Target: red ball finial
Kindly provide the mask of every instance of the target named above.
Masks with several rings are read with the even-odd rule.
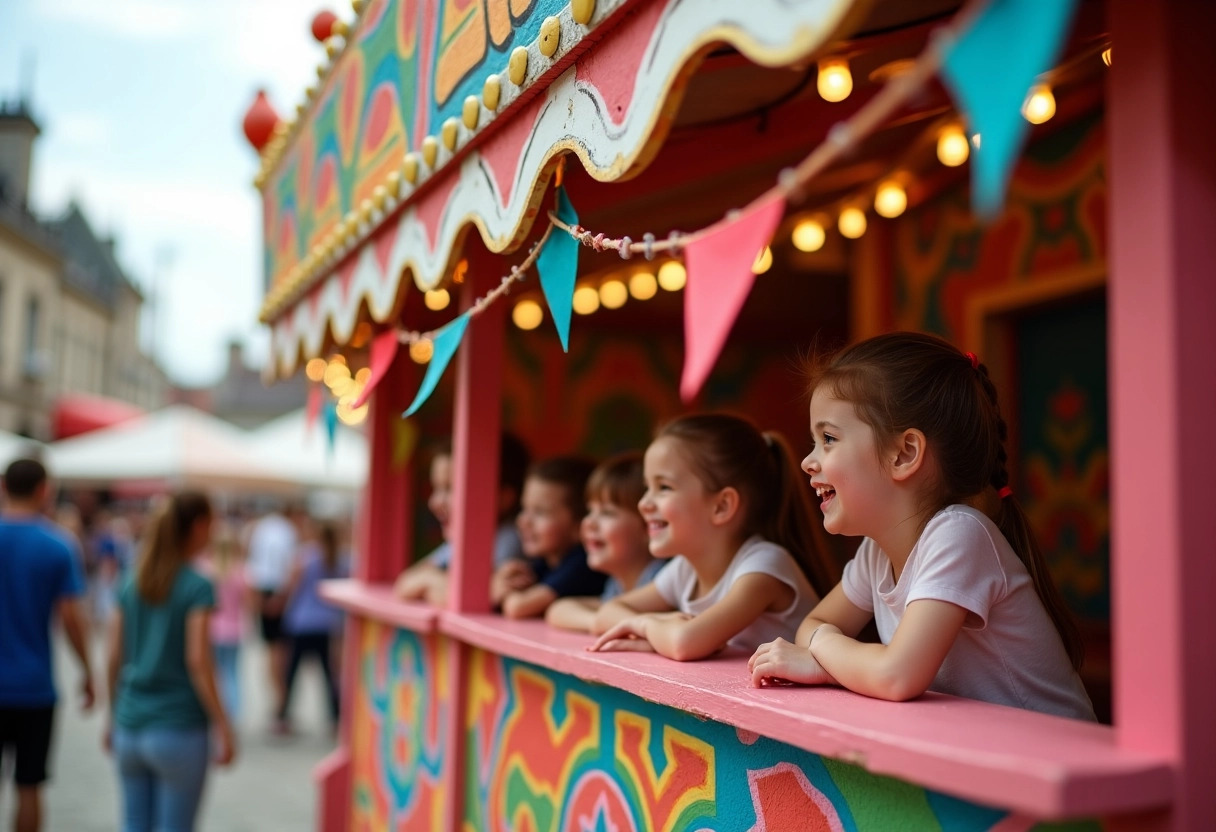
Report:
[[[280,119],[268,100],[264,90],[258,90],[256,97],[245,115],[243,122],[243,130],[246,137],[253,147],[260,153],[270,139]]]
[[[314,37],[318,42],[323,42],[333,35],[333,27],[338,19],[336,15],[328,11],[321,11],[315,15],[311,23],[311,30]]]

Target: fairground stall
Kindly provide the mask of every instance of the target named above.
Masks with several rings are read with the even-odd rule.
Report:
[[[251,109],[245,128],[261,149],[267,293],[262,316],[273,332],[270,378],[308,372],[322,410],[370,426],[372,464],[356,578],[326,590],[348,613],[341,745],[317,773],[324,830],[1028,829],[1033,828],[1216,829],[1209,779],[1216,768],[1216,607],[1205,597],[1215,585],[1216,423],[1215,155],[1213,10],[1185,0],[993,0],[989,2],[809,0],[357,0],[354,16],[319,15],[313,24],[328,53],[293,120],[279,120],[264,100]],[[1087,724],[932,694],[904,703],[879,702],[838,689],[751,689],[744,656],[678,664],[652,654],[588,654],[589,638],[490,615],[488,596],[500,430],[516,431],[538,456],[642,447],[658,422],[689,409],[736,409],[806,448],[805,405],[795,364],[800,353],[895,328],[933,331],[982,356],[997,380],[1012,428],[1012,477],[1087,638],[1084,678],[1104,724]],[[394,600],[388,586],[435,539],[424,512],[424,445],[451,436],[455,471],[453,592],[446,609]]]

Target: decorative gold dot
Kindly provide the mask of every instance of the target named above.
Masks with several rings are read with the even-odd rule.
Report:
[[[560,38],[560,22],[556,16],[549,16],[542,22],[538,44],[539,51],[546,57],[552,57],[558,49]]]
[[[383,207],[388,197],[388,190],[384,185],[380,185],[373,188],[372,198],[372,202],[375,208],[379,209]]]
[[[427,136],[423,139],[421,150],[423,159],[430,168],[434,168],[437,157],[439,146],[438,142],[434,136]]]
[[[419,158],[417,153],[411,152],[406,154],[403,160],[401,171],[404,178],[409,184],[414,184],[417,180],[419,169]]]
[[[374,207],[371,198],[366,198],[361,201],[358,211],[358,218],[360,222],[365,222],[369,219]]]
[[[492,112],[497,110],[500,101],[501,87],[499,76],[495,74],[491,74],[486,79],[483,86],[482,100],[486,108]]]
[[[341,47],[341,42],[339,38],[330,37],[325,40],[324,45],[325,51],[328,57],[332,58],[337,54]]]
[[[458,120],[454,117],[450,117],[444,121],[441,130],[441,137],[444,145],[450,152],[455,150],[458,135]]]
[[[517,86],[521,86],[527,74],[528,58],[528,49],[522,45],[513,50],[509,59],[508,70],[508,75],[511,82]]]
[[[470,130],[475,130],[479,122],[480,110],[480,102],[476,96],[470,94],[463,103],[462,120],[466,128]]]
[[[319,65],[316,69],[316,74],[319,79],[323,79],[327,73],[328,69],[328,64],[323,63]]]
[[[343,21],[337,19],[332,25],[331,30],[331,34],[345,38],[349,31],[349,26]]]
[[[579,24],[585,25],[589,23],[594,14],[596,6],[595,0],[571,0],[571,14],[574,21]]]
[[[360,14],[363,8],[364,4],[363,0],[351,0],[351,4],[352,8],[356,15]]]
[[[400,186],[402,175],[399,170],[392,170],[388,175],[385,183],[388,196],[395,198],[399,193]]]

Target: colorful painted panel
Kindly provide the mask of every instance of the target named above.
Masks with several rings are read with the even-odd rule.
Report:
[[[443,746],[451,708],[448,666],[450,643],[443,636],[421,635],[362,619],[360,629],[357,685],[350,695],[350,752],[352,763],[351,832],[379,832],[403,829],[440,829],[444,799],[444,768],[448,757]]]
[[[1028,830],[1034,822],[866,772],[855,766],[827,759],[625,693],[478,650],[469,654],[470,690],[465,716],[468,757],[464,801],[465,832],[588,832],[601,830],[671,832],[710,830],[806,830],[810,832],[882,832],[895,829],[938,830]],[[1079,823],[1051,828],[1098,829],[1095,823]]]
[[[970,214],[967,189],[963,184],[896,221],[892,309],[881,311],[885,329],[909,329],[937,333],[957,343],[965,334],[966,304],[979,294],[1104,271],[1106,259],[1105,133],[1100,111],[1029,145],[1014,174],[1006,213],[986,227]]]

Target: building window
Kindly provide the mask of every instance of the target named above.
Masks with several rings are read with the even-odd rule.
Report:
[[[31,296],[27,302],[26,313],[26,321],[24,367],[25,376],[30,379],[39,380],[45,375],[46,367],[46,356],[39,348],[41,316],[40,302],[38,296]]]

